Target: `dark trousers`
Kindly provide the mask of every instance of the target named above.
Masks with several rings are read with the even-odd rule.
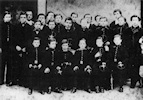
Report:
[[[137,80],[138,82],[140,78],[139,73],[139,66],[137,65],[131,65],[130,71],[129,75],[130,73],[131,83],[131,87],[133,88],[136,86]]]
[[[12,82],[13,75],[12,71],[13,61],[12,54],[11,54],[8,52],[3,52],[2,55],[2,84],[4,84],[5,71],[6,73],[6,84],[10,84],[8,83]],[[6,69],[7,66],[7,71]]]
[[[54,78],[51,73],[41,73],[41,84],[42,82],[41,86],[42,90],[46,92],[48,91],[49,87],[52,87],[52,82],[53,80],[52,79]]]
[[[100,72],[99,77],[100,77],[99,80],[99,86],[107,90],[111,88],[110,85],[111,85],[110,80],[110,73],[107,71],[103,72]]]
[[[52,86],[53,90],[57,88],[61,89],[63,85],[62,84],[62,77],[63,79],[62,74],[56,73],[58,72],[54,72],[52,75],[53,79],[52,77]]]
[[[93,71],[91,78],[91,86],[92,90],[96,90],[94,89],[101,84],[99,84],[100,82],[99,83],[100,76],[99,75],[94,72]]]
[[[78,76],[79,72],[78,71],[74,71],[73,74],[73,87],[78,88],[79,88],[78,83]]]
[[[86,90],[87,89],[91,89],[91,73],[85,72],[84,71],[84,76],[83,80],[84,84],[84,89]]]

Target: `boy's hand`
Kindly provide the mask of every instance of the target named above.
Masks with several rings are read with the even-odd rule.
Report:
[[[37,68],[37,66],[35,65],[33,65],[33,68]]]
[[[22,51],[25,52],[26,52],[26,48],[23,48]]]
[[[75,71],[79,69],[79,68],[80,67],[76,66],[72,69]]]
[[[97,52],[94,57],[96,58],[101,56],[101,53],[99,52]]]
[[[105,51],[109,51],[109,47],[107,46],[105,46]]]
[[[62,69],[60,68],[62,67],[58,66],[56,68],[58,71]]]
[[[33,67],[32,64],[29,64],[29,68],[32,68]]]
[[[39,70],[42,66],[42,64],[39,64],[38,67]]]
[[[91,73],[92,70],[91,69],[87,69],[87,72],[90,73]]]
[[[85,71],[89,70],[90,69],[91,71],[91,68],[88,64],[84,70]]]
[[[60,74],[61,76],[62,72],[61,70],[60,70],[58,70],[58,74]]]
[[[16,50],[19,51],[21,51],[21,47],[20,46],[16,46]]]
[[[44,71],[44,73],[50,73],[50,69],[47,67]]]
[[[22,57],[22,54],[20,52],[19,56]]]

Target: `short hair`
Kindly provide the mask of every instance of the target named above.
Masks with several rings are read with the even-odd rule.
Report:
[[[69,41],[67,39],[63,39],[62,42],[62,44],[68,43],[69,45]]]
[[[38,20],[39,16],[44,16],[45,18],[45,14],[41,13],[39,14],[38,14],[37,18]]]
[[[139,22],[141,19],[139,16],[135,15],[131,16],[130,20],[131,22],[134,17],[138,18]]]
[[[4,16],[8,14],[11,15],[12,18],[12,13],[7,11],[7,12],[4,13]]]
[[[126,23],[126,18],[122,16],[117,19],[123,18]]]
[[[33,42],[35,40],[39,40],[40,42],[40,38],[38,37],[34,37],[34,38]]]
[[[102,40],[104,39],[100,36],[98,37],[97,37],[96,41],[98,39],[102,39]]]
[[[71,18],[73,14],[77,15],[78,18],[78,14],[74,12],[72,12],[71,14]]]
[[[100,17],[100,21],[102,19],[106,19],[106,21],[108,21],[107,17]]]
[[[57,16],[61,16],[62,20],[63,18],[64,17],[60,14],[56,14],[55,17]]]
[[[115,9],[113,12],[114,15],[117,11],[118,12],[122,15],[122,13],[120,9]]]
[[[96,22],[96,18],[99,16],[102,16],[100,15],[96,15],[94,19],[95,19]]]
[[[83,18],[84,18],[88,15],[90,15],[91,17],[91,21],[92,19],[92,17],[91,14],[87,13],[87,14],[85,14]]]
[[[80,42],[81,41],[85,41],[86,43],[86,39],[84,38],[82,38],[78,41]]]
[[[73,23],[73,21],[71,17],[67,17],[65,20],[65,23],[68,19],[69,20]]]
[[[84,18],[83,17],[80,21],[80,23],[84,20],[86,19]]]
[[[48,11],[45,17],[45,18],[50,14],[48,13],[53,13],[55,17],[55,15],[54,12],[50,11]]]
[[[26,13],[22,11],[20,14],[20,17],[22,15],[26,15],[27,17]]]
[[[34,24],[38,22],[40,22],[41,25],[41,21],[40,20],[36,20]]]
[[[117,37],[121,39],[121,35],[117,34],[113,36],[115,37],[113,38],[117,38]]]

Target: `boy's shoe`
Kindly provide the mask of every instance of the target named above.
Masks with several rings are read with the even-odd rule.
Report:
[[[104,93],[104,88],[102,86],[101,91],[101,93]]]
[[[120,87],[118,91],[121,92],[123,92],[123,87]]]
[[[88,89],[84,90],[87,91],[89,93],[93,92],[90,90],[92,89]]]
[[[76,91],[76,87],[74,87],[71,91],[71,93],[75,93]]]
[[[29,89],[28,92],[29,95],[31,95],[33,91],[32,89]]]
[[[57,88],[53,91],[57,93],[62,93],[62,91],[58,88]]]

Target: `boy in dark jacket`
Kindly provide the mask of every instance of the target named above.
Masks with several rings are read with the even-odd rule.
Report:
[[[76,50],[74,57],[74,67],[73,69],[76,74],[77,74],[77,78],[78,88],[80,84],[80,89],[83,89],[87,91],[87,92],[91,92],[91,79],[90,81],[91,77],[91,64],[90,53],[88,49],[86,48],[87,46],[86,41],[84,38],[80,40],[79,43],[79,49]]]

